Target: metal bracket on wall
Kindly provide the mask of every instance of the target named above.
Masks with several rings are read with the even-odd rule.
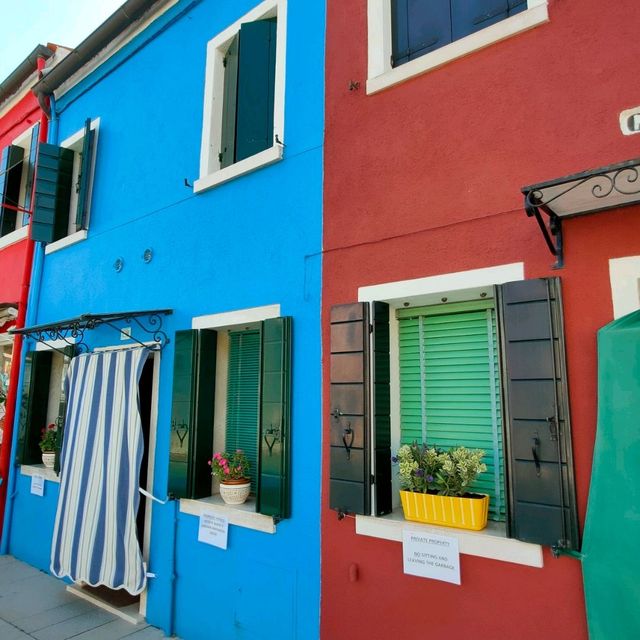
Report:
[[[545,241],[551,253],[557,259],[552,268],[559,269],[564,266],[562,228],[561,219],[552,211],[543,204],[534,202],[537,198],[535,190],[526,194],[524,208],[528,217],[535,217],[536,220],[541,230]],[[541,214],[541,210],[549,216],[549,223],[548,228],[543,219]]]

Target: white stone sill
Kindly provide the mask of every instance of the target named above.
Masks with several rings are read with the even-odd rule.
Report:
[[[87,230],[81,230],[49,244],[45,248],[45,254],[48,255],[64,248],[85,240],[86,240],[88,234]]]
[[[379,517],[356,515],[356,534],[394,541],[402,542],[402,529],[408,529],[448,536],[458,539],[460,553],[540,568],[544,567],[543,561],[542,546],[535,544],[527,543],[506,537],[506,532],[504,524],[496,522],[489,522],[487,528],[482,531],[469,531],[458,529],[412,522],[405,520],[401,509],[395,509],[391,514]]]
[[[379,75],[368,78],[366,88],[367,94],[373,94],[427,72],[438,68],[450,62],[500,41],[518,34],[549,21],[547,3],[533,7],[470,35],[453,42],[425,55],[394,68],[390,67]]]
[[[276,144],[270,148],[208,175],[203,176],[196,180],[194,186],[194,193],[199,193],[256,170],[279,161],[283,158],[283,145]]]
[[[217,515],[227,517],[230,524],[270,534],[276,533],[276,525],[272,517],[257,513],[255,498],[251,497],[243,504],[231,506],[225,504],[219,494],[198,500],[186,499],[180,499],[180,512],[198,517],[204,512],[211,512]]]
[[[21,474],[25,476],[42,476],[47,480],[52,482],[59,483],[60,479],[53,469],[48,469],[41,464],[39,465],[21,465],[20,470]]]
[[[22,227],[1,237],[0,238],[0,250],[12,245],[25,239],[28,237],[28,233],[29,227],[26,225]]]

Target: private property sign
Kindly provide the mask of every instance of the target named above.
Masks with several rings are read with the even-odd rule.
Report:
[[[457,538],[443,536],[411,529],[403,529],[403,557],[404,573],[448,582],[459,585],[461,584],[459,551]]]
[[[624,135],[632,135],[640,132],[640,106],[626,110],[621,113],[619,118],[621,130]]]

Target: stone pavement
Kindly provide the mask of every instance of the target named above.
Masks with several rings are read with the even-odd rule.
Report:
[[[166,637],[161,630],[143,623],[134,625],[75,596],[68,592],[64,583],[10,556],[0,556],[0,640],[92,640],[113,640],[125,638],[129,640],[159,640]]]

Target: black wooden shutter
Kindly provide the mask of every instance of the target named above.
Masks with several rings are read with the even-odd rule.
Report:
[[[39,445],[43,429],[47,427],[47,415],[52,359],[52,351],[31,351],[27,353],[25,363],[19,422],[18,445],[18,463],[23,464],[40,464],[42,460]]]
[[[25,196],[24,209],[28,211],[31,209],[33,185],[35,175],[38,149],[39,139],[40,124],[38,123],[32,128],[29,155],[25,191]],[[29,218],[28,214],[24,213],[23,216],[23,224],[28,224]]]
[[[560,285],[559,278],[512,282],[498,287],[502,314],[501,321],[504,353],[506,409],[508,421],[507,437],[509,456],[510,529],[512,536],[524,541],[573,549],[580,547],[575,494]]]
[[[275,18],[242,24],[239,37],[238,79],[235,160],[239,161],[269,148],[273,145],[273,128],[274,104],[276,36],[277,26]]]
[[[290,515],[290,492],[289,488],[290,474],[290,411],[291,397],[290,392],[291,370],[291,317],[285,317],[263,321],[261,407],[260,432],[260,466],[258,500],[258,512],[284,519]]]
[[[85,123],[80,169],[79,181],[77,186],[78,194],[75,223],[76,231],[87,228],[90,182],[91,175],[95,132],[91,127],[91,119],[87,119]]]
[[[178,498],[200,498],[211,494],[210,468],[207,463],[213,452],[213,428],[217,333],[211,330],[186,330],[176,332],[169,462],[169,479],[168,494]]]
[[[224,82],[223,105],[221,140],[221,146],[219,158],[220,162],[220,168],[224,168],[231,165],[235,162],[235,147],[236,121],[238,90],[238,45],[239,39],[237,35],[233,40],[228,49],[224,59]]]
[[[31,234],[33,240],[48,243],[66,236],[68,227],[73,163],[73,151],[68,149],[40,142],[36,172],[35,199]]]
[[[367,302],[333,306],[331,311],[330,402],[330,507],[342,512],[382,515],[391,511],[389,404],[389,354],[388,305],[376,302],[373,309],[374,323],[370,324],[370,311]],[[376,494],[372,497],[372,453],[376,461]],[[376,438],[372,443],[372,427]],[[372,425],[372,403],[374,416]],[[373,373],[373,386],[370,380]]]
[[[451,13],[450,0],[391,0],[392,22],[392,66],[397,66],[419,57],[451,42]]]
[[[3,236],[15,230],[16,227],[17,211],[4,205],[9,205],[16,207],[19,203],[20,187],[23,164],[24,151],[20,146],[9,145],[3,149],[0,155],[0,236]]]

